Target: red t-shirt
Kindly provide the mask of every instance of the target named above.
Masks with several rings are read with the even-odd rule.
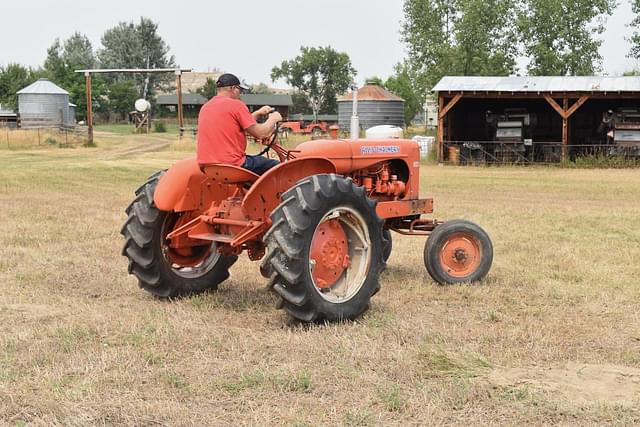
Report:
[[[202,107],[198,119],[197,152],[198,164],[213,164],[218,163],[242,166],[245,160],[245,152],[247,143],[244,131],[257,122],[242,101],[227,97],[215,96]]]

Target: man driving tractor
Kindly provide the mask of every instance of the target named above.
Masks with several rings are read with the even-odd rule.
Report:
[[[273,111],[272,107],[264,106],[250,114],[247,106],[240,100],[241,94],[248,89],[234,74],[225,73],[220,76],[216,82],[217,94],[202,107],[198,119],[197,160],[200,165],[219,164],[227,164],[241,167],[260,175],[278,164],[277,160],[259,156],[245,155],[247,145],[245,131],[257,140],[265,139],[273,133],[276,123],[283,120],[281,114]],[[262,116],[268,116],[264,123],[257,123],[256,119]]]

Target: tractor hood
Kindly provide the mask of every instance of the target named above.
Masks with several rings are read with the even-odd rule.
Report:
[[[339,174],[344,174],[360,169],[366,168],[383,160],[398,159],[404,160],[409,168],[419,166],[420,155],[418,142],[405,139],[362,139],[352,140],[340,139],[338,140],[313,140],[302,143],[295,149],[300,151],[296,154],[296,158],[309,157],[326,157],[334,163]]]

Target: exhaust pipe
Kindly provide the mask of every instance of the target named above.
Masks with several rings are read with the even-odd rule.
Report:
[[[358,94],[358,89],[355,84],[352,88],[353,100],[352,109],[352,113],[350,125],[350,139],[359,139],[359,118],[357,114]]]

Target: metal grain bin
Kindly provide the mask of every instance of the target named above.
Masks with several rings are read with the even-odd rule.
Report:
[[[17,92],[19,112],[21,119],[21,127],[26,128],[64,126],[74,125],[74,117],[71,116],[69,108],[69,93],[48,80],[43,78],[38,80],[25,88]]]
[[[357,111],[359,118],[360,127],[365,130],[374,126],[383,125],[391,125],[400,127],[404,127],[404,100],[379,86],[367,84],[358,90],[358,98]],[[338,117],[339,125],[342,130],[349,130],[352,111],[352,92],[338,98]]]

